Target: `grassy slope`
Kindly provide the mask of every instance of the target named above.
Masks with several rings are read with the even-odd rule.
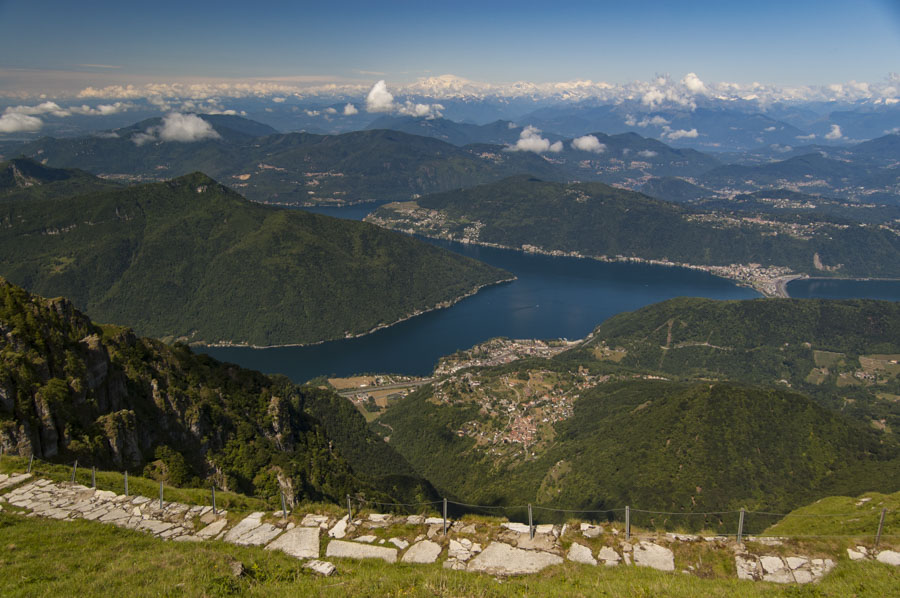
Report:
[[[693,597],[698,595],[727,597],[804,596],[829,597],[890,595],[900,585],[900,569],[877,563],[843,563],[820,584],[806,588],[788,587],[730,579],[703,579],[633,567],[612,569],[567,563],[535,575],[501,581],[488,576],[445,570],[439,565],[389,565],[379,562],[336,561],[338,576],[324,579],[300,568],[297,560],[275,551],[210,542],[200,544],[165,542],[140,533],[86,521],[61,522],[0,514],[0,594],[11,597],[72,595],[137,596],[208,596],[241,595],[270,597],[306,595],[329,596],[647,596]],[[243,563],[246,573],[238,579],[231,575],[231,564],[236,561]],[[53,567],[47,567],[47,554],[53,554]]]
[[[143,185],[121,190],[50,200],[0,202],[0,275],[45,296],[65,295],[98,320],[132,326],[142,335],[210,342],[231,341],[262,345],[314,342],[367,331],[377,325],[391,323],[417,310],[425,309],[507,276],[499,270],[403,236],[392,234],[369,225],[253,204],[198,173],[166,183]]]

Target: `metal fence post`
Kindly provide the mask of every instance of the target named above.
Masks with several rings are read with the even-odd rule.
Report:
[[[215,486],[214,483],[211,487],[212,491],[212,508],[213,514],[217,514],[216,504],[215,491]]]
[[[445,497],[443,500],[443,535],[447,536],[446,535],[447,531],[447,500]]]
[[[347,500],[348,518],[348,524],[352,524],[352,511],[351,498],[349,494],[346,495]]]
[[[528,521],[530,538],[533,540],[535,531],[533,523],[533,517],[532,506],[529,502],[528,507]]]
[[[739,518],[738,530],[737,535],[737,543],[742,545],[743,532],[745,513],[745,509],[741,507]]]
[[[75,483],[76,474],[77,470],[78,463],[77,458],[74,463],[73,468],[71,479],[71,483]]]
[[[625,528],[626,540],[630,540],[631,533],[630,514],[630,506],[625,506]]]
[[[31,474],[34,458],[34,454],[32,453],[30,457],[27,473]]]
[[[879,544],[883,529],[886,513],[886,508],[883,508],[881,512],[879,523],[875,540],[874,545],[875,547]]]
[[[283,519],[286,519],[287,515],[285,500],[285,497],[283,491],[281,493],[281,504],[283,515]]]
[[[125,496],[129,496],[128,483],[128,476],[127,469],[124,473],[124,486]]]
[[[164,494],[163,482],[164,481],[160,480],[159,493],[159,506],[160,510],[164,510],[163,501],[163,492]]]
[[[96,490],[96,469],[93,465],[92,467],[91,480],[91,487]]]

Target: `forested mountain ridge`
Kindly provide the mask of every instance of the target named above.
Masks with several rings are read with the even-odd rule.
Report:
[[[0,201],[0,274],[32,291],[51,296],[65,296],[98,319],[135,328],[141,334],[198,343],[243,343],[262,345],[310,343],[362,333],[456,299],[482,286],[509,278],[507,273],[405,236],[362,223],[252,203],[201,173],[197,173],[169,181],[69,196],[60,189],[54,197]]]
[[[890,227],[825,218],[782,218],[699,210],[600,183],[557,183],[529,177],[513,177],[497,183],[425,196],[416,201],[383,205],[366,219],[387,227],[431,236],[521,248],[528,246],[546,251],[612,259],[636,258],[705,266],[724,266],[753,263],[813,274],[853,276],[900,276],[900,235]]]
[[[64,462],[78,461],[84,466],[149,473],[175,485],[195,485],[213,480],[219,487],[271,499],[283,491],[291,499],[340,501],[349,492],[411,500],[430,496],[430,485],[413,474],[402,458],[385,445],[378,456],[389,460],[394,475],[388,476],[362,459],[345,456],[347,451],[376,440],[366,433],[363,417],[354,410],[333,413],[325,425],[313,414],[322,412],[333,398],[331,392],[293,385],[283,377],[275,379],[194,353],[183,345],[170,346],[152,339],[140,338],[127,328],[95,325],[66,299],[41,299],[0,278],[0,443],[4,451]]]

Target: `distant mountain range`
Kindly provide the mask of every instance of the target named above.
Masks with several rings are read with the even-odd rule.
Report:
[[[478,287],[510,277],[505,272],[414,239],[367,224],[252,203],[199,172],[164,182],[112,188],[94,178],[96,188],[90,189],[88,174],[47,168],[23,158],[0,164],[0,275],[44,296],[65,296],[103,322],[132,326],[142,334],[199,343],[247,343],[257,345],[311,343],[365,332],[471,293]],[[22,185],[10,200],[2,198],[10,180]]]

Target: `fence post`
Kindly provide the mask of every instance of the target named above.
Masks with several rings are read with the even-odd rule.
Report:
[[[283,519],[286,519],[287,515],[285,500],[285,497],[283,491],[281,493],[281,504],[283,515]]]
[[[164,510],[163,501],[163,495],[164,491],[163,486],[163,482],[164,481],[160,480],[159,495],[159,506],[160,510]]]
[[[886,508],[883,508],[881,512],[879,523],[875,540],[874,544],[875,548],[879,544],[883,529],[886,513]]]
[[[625,506],[625,527],[626,541],[630,540],[631,533],[630,516],[630,506]]]
[[[352,510],[351,499],[349,494],[346,495],[347,500],[348,518],[348,525],[352,523]]]
[[[96,470],[94,466],[92,466],[91,481],[91,487],[96,490]]]
[[[215,486],[214,483],[211,487],[212,493],[212,510],[214,515],[217,514],[216,502],[215,493]]]
[[[743,532],[745,513],[745,509],[741,507],[739,518],[738,530],[737,535],[737,543],[742,545]]]
[[[76,474],[77,470],[78,463],[77,458],[74,463],[73,468],[71,479],[71,483],[75,483]]]
[[[124,484],[125,496],[129,496],[128,483],[128,476],[127,469],[124,473]]]
[[[447,500],[445,497],[443,500],[443,535],[446,536],[447,530]]]
[[[34,454],[32,453],[30,457],[27,473],[31,474],[34,458]]]
[[[528,507],[528,521],[530,538],[533,540],[535,531],[533,523],[533,517],[532,506],[529,502]]]

